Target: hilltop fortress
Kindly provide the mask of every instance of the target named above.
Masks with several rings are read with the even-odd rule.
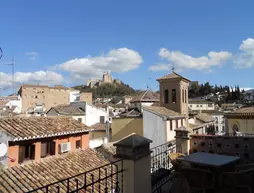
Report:
[[[86,83],[86,84],[88,87],[93,88],[99,86],[104,83],[108,83],[111,84],[116,83],[121,84],[121,81],[118,79],[113,79],[109,72],[104,72],[103,77],[102,75],[102,80],[98,79],[94,80],[88,80]]]

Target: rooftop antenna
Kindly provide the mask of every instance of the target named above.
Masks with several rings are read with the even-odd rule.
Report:
[[[15,91],[15,86],[14,75],[14,71],[15,61],[14,56],[11,63],[4,64],[7,65],[8,65],[12,67],[12,80],[13,94]]]

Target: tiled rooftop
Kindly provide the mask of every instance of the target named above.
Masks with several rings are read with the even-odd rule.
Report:
[[[158,102],[159,100],[159,94],[153,92],[149,90],[147,90],[138,95],[133,97],[131,101],[130,102],[130,103],[141,102]]]
[[[78,107],[67,105],[58,105],[60,106],[52,107],[48,112],[52,109],[53,109],[58,113],[62,115],[84,115],[85,113],[86,112],[82,109]]]
[[[146,106],[144,107],[143,108],[143,109],[148,111],[153,112],[162,116],[169,117],[167,118],[172,117],[185,117],[179,113],[168,109],[164,107],[152,106]]]
[[[248,114],[254,114],[254,106],[250,107],[241,108],[227,114],[237,114],[241,115]]]
[[[213,117],[210,115],[206,113],[198,113],[196,116],[197,119],[205,123],[214,121]]]
[[[51,184],[70,177],[81,174],[85,172],[104,165],[110,163],[105,159],[98,153],[94,150],[90,149],[83,150],[78,150],[65,154],[53,156],[46,158],[39,162],[32,162],[22,165],[6,168],[8,169],[0,169],[0,192],[7,193],[13,192],[18,193],[24,192],[38,188],[46,185]],[[98,174],[98,170],[94,170],[93,175],[97,178]],[[75,185],[75,181],[70,184],[70,190]],[[84,180],[84,176],[79,177],[82,183]],[[87,180],[91,179],[90,178],[90,174],[87,175]],[[64,186],[61,182],[60,185]]]
[[[14,141],[19,140],[26,140],[31,139],[42,138],[50,136],[56,136],[74,133],[78,133],[87,132],[92,128],[88,127],[76,120],[70,117],[24,117],[20,118],[4,118],[0,119],[0,130],[4,131],[10,135],[11,136],[12,136]]]
[[[102,124],[100,123],[99,123],[92,125],[91,128],[93,131],[105,131],[107,126],[107,124],[106,123]]]
[[[171,79],[183,79],[189,82],[191,81],[174,72],[170,73],[172,74],[168,74],[162,77],[157,79],[157,81]]]

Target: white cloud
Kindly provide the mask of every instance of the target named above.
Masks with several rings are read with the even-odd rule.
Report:
[[[71,73],[72,77],[73,78],[77,79],[84,80],[91,78],[101,78],[102,75],[104,71],[116,72],[120,73],[122,72],[126,72],[135,69],[139,67],[143,61],[143,60],[139,53],[133,50],[126,48],[121,48],[117,49],[113,49],[111,50],[106,54],[105,54],[98,56],[92,57],[90,56],[82,58],[78,58],[68,61],[65,62],[56,66],[55,68],[58,69],[66,71]],[[51,68],[49,69],[55,69],[53,68],[55,67]]]
[[[249,68],[254,66],[254,39],[250,38],[244,40],[241,44],[239,48],[240,51],[239,54],[236,55],[233,62],[234,62],[236,68]]]
[[[173,63],[176,69],[182,70],[185,69],[191,69],[202,70],[211,71],[212,66],[213,67],[220,67],[224,64],[223,63],[230,59],[232,56],[232,54],[226,51],[216,52],[213,51],[209,52],[207,56],[203,56],[199,57],[196,58],[185,54],[179,51],[169,51],[169,50],[165,48],[161,48],[159,52],[159,56],[163,59],[165,59],[171,64]],[[151,70],[154,69],[158,71],[159,69],[163,70],[167,70],[164,63],[164,65],[154,65],[150,67]]]
[[[14,75],[15,86],[19,86],[24,83],[33,84],[38,84],[36,83],[43,84],[52,85],[59,84],[65,81],[62,75],[55,72],[49,71],[38,71],[34,72],[16,72]],[[1,72],[0,73],[1,79],[0,84],[0,88],[7,88],[7,89],[12,87],[12,75]]]
[[[39,54],[40,53],[34,52],[29,52],[25,54],[30,57],[29,58],[29,59],[33,60],[37,60],[36,59]]]
[[[169,71],[171,69],[169,64],[155,64],[157,65],[153,65],[149,67],[149,70],[152,71]]]

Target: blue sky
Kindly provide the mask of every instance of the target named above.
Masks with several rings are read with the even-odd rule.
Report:
[[[204,0],[187,1],[136,1],[132,0],[124,1],[115,0],[103,1],[82,0],[70,1],[49,0],[39,1],[29,0],[23,1],[15,0],[1,1],[0,12],[0,45],[5,53],[0,61],[1,88],[11,88],[11,68],[5,65],[15,56],[16,63],[15,70],[15,80],[17,86],[23,83],[58,84],[69,86],[85,83],[87,79],[100,77],[105,70],[110,70],[114,78],[118,78],[135,88],[145,89],[147,84],[154,90],[158,89],[158,85],[155,79],[170,72],[169,66],[174,63],[177,72],[190,79],[202,82],[209,81],[213,84],[233,85],[238,84],[243,88],[254,88],[254,38],[253,13],[254,1],[225,0],[203,1]],[[9,94],[12,89],[7,89],[1,94]]]

